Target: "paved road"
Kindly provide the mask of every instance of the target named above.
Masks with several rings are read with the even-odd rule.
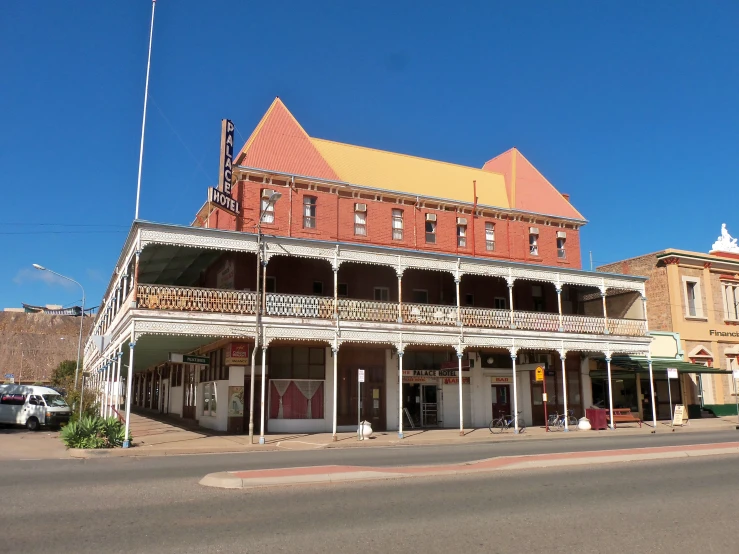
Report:
[[[196,485],[194,479],[176,473],[164,478],[158,471],[149,472],[135,460],[124,461],[140,475],[134,480],[103,471],[104,479],[96,477],[100,464],[78,463],[87,470],[90,484],[83,487],[65,462],[56,472],[54,484],[34,480],[40,473],[35,468],[3,478],[0,488],[0,519],[3,523],[0,539],[0,551],[32,553],[67,552],[183,553],[238,552],[298,552],[302,554],[334,552],[466,552],[505,553],[509,552],[554,553],[693,552],[736,553],[735,515],[739,510],[739,495],[735,494],[739,468],[736,457],[716,457],[549,470],[540,470],[357,484],[268,489],[255,491],[210,489]]]
[[[262,452],[141,458],[115,458],[84,460],[25,460],[13,461],[0,459],[0,476],[5,481],[53,486],[61,480],[68,484],[106,484],[114,480],[125,482],[147,481],[151,479],[186,478],[198,480],[207,473],[223,471],[336,464],[340,465],[391,466],[457,463],[502,456],[566,452],[577,452],[608,449],[729,442],[739,441],[739,431],[721,431],[709,433],[668,433],[640,436],[615,436],[599,438],[550,440],[441,446],[410,446],[325,450]]]

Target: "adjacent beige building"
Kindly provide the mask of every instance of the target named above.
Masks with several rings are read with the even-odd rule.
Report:
[[[739,370],[739,247],[723,225],[721,235],[708,253],[668,249],[599,267],[597,270],[649,277],[646,283],[646,294],[649,300],[648,311],[648,323],[651,331],[673,332],[679,335],[685,361],[725,370]],[[736,406],[735,387],[731,374],[702,375],[699,383],[697,376],[685,376],[694,383],[681,383],[685,403],[700,403],[700,394],[705,406],[724,405]]]

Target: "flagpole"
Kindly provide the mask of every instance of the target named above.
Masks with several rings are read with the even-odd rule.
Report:
[[[147,108],[149,80],[151,56],[152,47],[153,31],[156,0],[152,0],[152,9],[150,31],[146,79],[143,115],[142,128],[141,134],[139,162],[135,214],[135,219],[139,219],[139,208],[141,181],[145,129]]]

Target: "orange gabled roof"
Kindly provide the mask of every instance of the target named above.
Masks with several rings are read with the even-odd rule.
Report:
[[[585,219],[555,188],[515,147],[486,162],[483,170],[499,173],[504,175],[510,206],[515,209],[575,219]]]
[[[276,98],[235,159],[239,165],[336,181],[341,180],[311,142],[309,137],[280,99]]]

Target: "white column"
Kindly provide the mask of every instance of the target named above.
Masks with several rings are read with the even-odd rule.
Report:
[[[115,415],[112,408],[111,410],[111,416],[118,415],[118,411],[120,407],[120,382],[122,362],[122,346],[120,346],[118,352],[118,358],[116,367],[116,371],[114,385],[114,397]]]
[[[101,375],[99,394],[101,406],[100,407],[100,416],[105,418],[107,406],[107,391],[106,386],[108,378],[108,374],[111,368],[111,362],[107,362],[103,369],[103,373]]]
[[[512,348],[511,351],[512,366],[513,380],[513,414],[512,414],[514,421],[514,434],[518,434],[519,430],[518,415],[518,409],[517,386],[516,365],[517,357]]]
[[[130,448],[130,416],[131,396],[134,368],[134,364],[135,342],[132,341],[129,345],[130,349],[129,362],[129,366],[127,380],[126,406],[125,413],[125,431],[123,448]]]
[[[564,410],[564,415],[565,419],[564,426],[564,431],[567,432],[569,431],[568,420],[568,399],[567,392],[566,365],[565,363],[566,359],[566,354],[563,350],[560,354],[562,373],[563,396]]]
[[[558,303],[559,323],[559,332],[563,332],[564,329],[563,326],[562,299],[561,300],[562,287],[557,285],[556,290]]]
[[[398,353],[398,415],[399,419],[398,436],[401,440],[403,437],[403,378],[403,358],[404,352],[399,349]]]
[[[649,330],[648,320],[647,313],[647,300],[646,296],[642,296],[643,309],[645,325],[645,328],[648,333]]]
[[[651,356],[648,360],[649,376],[650,382],[650,386],[651,404],[653,424],[653,428],[655,432],[657,428],[656,415],[655,394],[654,390],[653,369]]]
[[[602,289],[601,293],[602,297],[603,312],[604,322],[604,334],[609,334],[608,323],[608,319],[606,303],[606,293],[605,289]]]
[[[463,406],[463,388],[462,365],[462,361],[463,353],[459,350],[457,354],[458,358],[458,368],[459,384],[458,388],[459,398],[459,414],[460,428],[459,432],[460,436],[464,436]]]
[[[460,289],[460,285],[461,279],[457,276],[454,281],[455,281],[456,290],[457,312],[457,323],[460,327],[462,323],[461,314],[461,310]]]
[[[261,424],[259,444],[265,444],[265,407],[266,385],[266,345],[263,345],[262,350],[262,372],[261,395],[261,411],[260,420]]]
[[[338,268],[333,269],[334,283],[334,295],[333,293],[334,299],[333,301],[334,317],[338,321]]]
[[[402,273],[398,273],[398,323],[402,323]]]
[[[337,394],[338,372],[338,348],[336,344],[332,347],[333,363],[333,408],[332,423],[333,441],[337,441],[337,410],[338,412],[337,403]]]
[[[606,358],[607,367],[608,389],[609,399],[610,421],[610,428],[615,430],[615,424],[613,420],[613,401],[612,386],[611,363],[611,358],[609,354]]]
[[[514,329],[514,316],[513,293],[513,286],[514,282],[511,280],[508,281],[509,297],[510,319],[510,327]]]
[[[249,425],[248,429],[249,439],[249,444],[253,444],[254,418],[254,412],[255,374],[255,362],[258,345],[258,335],[255,339],[254,349],[252,353],[251,360],[250,386],[249,397]],[[259,302],[258,297],[256,302]]]
[[[157,404],[156,408],[158,412],[163,412],[163,394],[162,387],[163,381],[161,371],[159,368],[159,380],[158,387]]]

